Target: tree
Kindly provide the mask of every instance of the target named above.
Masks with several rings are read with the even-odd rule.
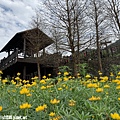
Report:
[[[95,37],[96,44],[97,48],[97,52],[98,60],[99,70],[102,71],[102,65],[101,58],[100,49],[101,45],[100,47],[101,38],[106,35],[105,34],[105,33],[108,26],[106,25],[107,19],[106,21],[106,16],[105,12],[106,14],[104,7],[103,1],[99,0],[91,0],[89,4],[88,10],[87,13],[88,17],[89,25]]]
[[[85,30],[83,29],[84,23],[84,14],[85,16],[84,12],[86,8],[85,6],[86,4],[87,3],[79,0],[66,0],[62,1],[58,0],[46,0],[45,3],[45,5],[48,11],[49,11],[47,15],[45,16],[49,17],[49,25],[50,23],[52,27],[57,28],[57,29],[60,33],[62,36],[61,38],[63,42],[60,42],[63,44],[60,44],[60,49],[62,46],[62,50],[66,50],[71,53],[72,58],[72,62],[73,74],[75,77],[77,73],[76,67],[77,59],[79,59],[77,55],[76,54],[77,49],[79,52],[80,48],[80,40],[82,36],[81,31],[80,33],[81,28],[83,32]]]
[[[120,34],[120,1],[118,0],[107,0],[107,2],[105,2],[107,12],[108,12],[109,19],[111,23],[110,24],[111,27],[115,34]]]
[[[37,67],[38,71],[38,75],[39,79],[41,79],[40,68],[40,50],[44,49],[44,48],[54,42],[44,33],[44,32],[40,30],[40,29],[44,28],[41,26],[45,26],[45,25],[41,17],[37,14],[36,15],[32,20],[32,24],[31,24],[33,28],[33,29],[25,33],[24,38],[25,38],[27,42],[26,50],[27,56],[28,54],[30,58],[31,55],[31,57],[35,57],[36,59]]]

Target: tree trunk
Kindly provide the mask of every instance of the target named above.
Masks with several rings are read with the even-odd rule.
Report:
[[[99,37],[99,33],[98,26],[99,28],[98,21],[98,15],[97,10],[98,12],[97,7],[95,2],[94,0],[95,13],[95,22],[96,32],[96,36],[97,50],[98,61],[99,67],[99,69],[102,73],[102,64],[101,59],[100,50]]]

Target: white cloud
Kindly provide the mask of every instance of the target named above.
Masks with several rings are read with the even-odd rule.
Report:
[[[4,46],[16,33],[27,29],[28,27],[29,29],[29,22],[30,22],[33,15],[35,15],[35,10],[39,4],[40,5],[41,5],[40,0],[0,0],[0,51]],[[3,53],[0,53],[0,59],[3,58]]]

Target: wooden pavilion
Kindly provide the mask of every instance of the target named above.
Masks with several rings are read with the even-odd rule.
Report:
[[[43,32],[40,30],[36,28],[32,29],[16,33],[14,37],[4,46],[0,52],[7,52],[8,54],[8,56],[3,58],[0,63],[0,70],[2,70],[4,74],[3,73],[3,77],[8,77],[6,76],[12,77],[16,76],[16,75],[19,71],[21,74],[20,78],[21,77],[23,79],[29,79],[34,76],[37,75],[37,65],[35,53],[34,49],[28,49],[31,47],[33,48],[34,46],[29,46],[30,42],[25,36],[29,34],[30,35],[32,36],[31,39],[33,42],[37,39],[39,39],[35,36],[38,35],[35,33],[39,32],[39,34],[43,36],[40,37],[39,44],[39,51],[43,50],[44,49],[48,46],[53,43],[53,40],[49,37]],[[44,57],[39,56],[40,60],[41,76],[45,75],[49,73],[53,72],[55,65],[54,65],[47,60],[46,59],[46,61],[42,59]],[[47,57],[45,58],[47,59]]]

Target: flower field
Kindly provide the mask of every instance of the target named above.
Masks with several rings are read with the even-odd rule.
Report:
[[[10,81],[7,79],[2,79],[1,77],[0,84],[0,116],[10,115],[15,116],[27,116],[26,119],[29,120],[114,120],[120,120],[120,73],[119,71],[116,77],[112,73],[109,78],[106,76],[102,76],[102,74],[100,74],[100,80],[96,77],[91,77],[90,75],[86,75],[86,77],[82,79],[79,73],[77,78],[70,76],[68,72],[64,72],[64,74],[59,73],[57,77],[55,78],[50,78],[50,75],[47,76],[49,77],[43,76],[43,79],[39,81],[37,77],[31,78],[31,81],[27,80],[21,80],[19,76],[20,76],[20,73],[18,73],[15,79]],[[2,74],[2,71],[0,71],[0,74]]]

